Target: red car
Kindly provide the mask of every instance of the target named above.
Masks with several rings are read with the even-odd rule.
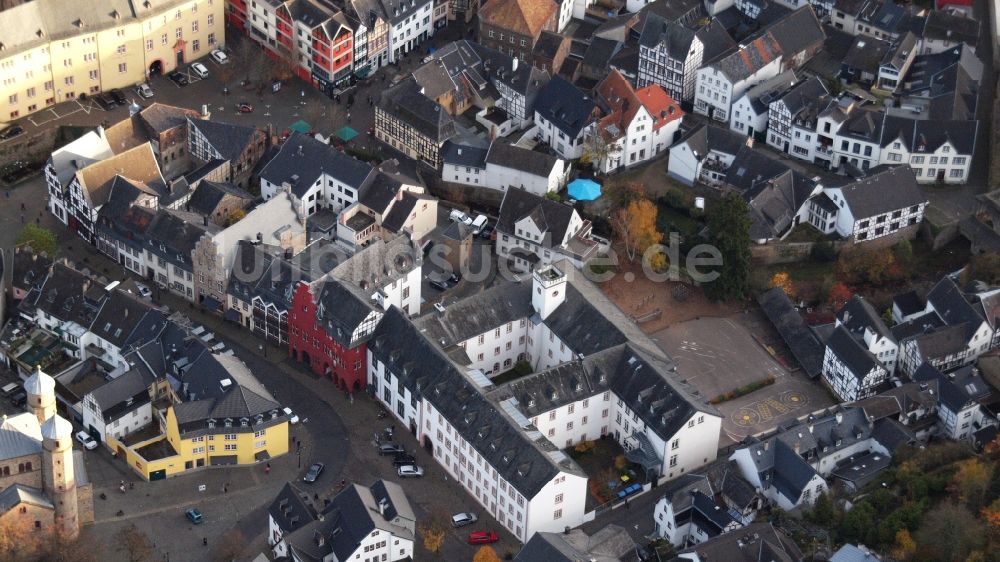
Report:
[[[470,544],[489,544],[497,542],[500,539],[495,531],[478,531],[469,533],[468,542]]]
[[[237,107],[238,107],[238,111],[241,113],[252,113],[253,111],[253,106],[248,103],[239,103]]]

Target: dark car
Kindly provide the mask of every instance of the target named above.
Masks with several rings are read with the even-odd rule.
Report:
[[[10,403],[16,407],[21,407],[25,405],[27,401],[27,395],[25,391],[21,390],[16,393],[10,397]]]
[[[128,102],[128,101],[121,89],[112,89],[109,93],[115,103],[121,106],[125,106]]]
[[[309,483],[315,482],[319,477],[325,468],[325,465],[322,463],[316,463],[311,465],[307,472],[303,478],[303,481]]]
[[[416,463],[416,459],[411,455],[407,453],[400,453],[394,456],[393,465],[397,467],[408,465],[412,465]]]
[[[446,281],[433,280],[429,283],[431,287],[440,291],[445,291],[447,290],[452,286]]]
[[[388,455],[393,455],[401,453],[405,453],[405,448],[400,445],[392,443],[388,443],[380,445],[379,450],[379,455],[383,456]]]
[[[23,127],[19,125],[13,125],[0,130],[0,140],[8,140],[16,137],[24,133],[25,131]]]
[[[479,237],[485,239],[490,239],[494,230],[494,225],[487,224],[478,234]]]
[[[250,103],[242,102],[237,105],[237,109],[239,113],[253,113],[253,107]]]
[[[98,105],[103,109],[107,111],[114,109],[116,105],[114,98],[109,94],[104,93],[93,96],[93,98]]]
[[[175,71],[168,74],[168,78],[178,86],[186,86],[189,82],[188,77],[184,74],[180,72]]]

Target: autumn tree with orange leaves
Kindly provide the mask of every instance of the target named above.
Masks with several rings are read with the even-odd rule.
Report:
[[[795,298],[795,287],[790,275],[786,272],[778,272],[773,275],[770,281],[770,286],[781,288],[789,298]]]
[[[634,199],[626,206],[615,211],[612,216],[612,225],[616,240],[624,249],[631,262],[641,255],[651,246],[660,242],[663,235],[657,231],[656,224],[658,210],[655,205],[647,199],[641,199]]]

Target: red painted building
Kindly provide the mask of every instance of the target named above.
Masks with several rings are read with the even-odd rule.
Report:
[[[226,17],[230,24],[242,31],[246,31],[247,9],[247,4],[245,0],[228,0],[227,5],[227,13]]]
[[[312,43],[313,50],[312,65],[312,77],[322,88],[328,83],[335,83],[349,76],[353,62],[353,32],[342,13],[338,13],[331,19],[318,26],[313,30]]]
[[[288,319],[289,356],[310,367],[315,374],[329,378],[339,387],[345,390],[358,391],[364,389],[366,382],[366,342],[383,314],[368,303],[363,296],[352,291],[348,286],[334,279],[325,278],[314,284],[300,282],[295,291]]]

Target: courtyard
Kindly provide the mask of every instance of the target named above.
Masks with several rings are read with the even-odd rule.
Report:
[[[720,441],[720,448],[741,440],[747,436],[769,431],[783,422],[831,405],[832,401],[821,387],[810,381],[800,372],[790,372],[770,354],[765,343],[748,326],[756,325],[750,312],[722,317],[703,317],[676,324],[651,335],[678,366],[678,370],[690,385],[709,401],[741,387],[767,379],[774,379],[774,383],[739,397],[715,404],[723,415],[723,434]]]

